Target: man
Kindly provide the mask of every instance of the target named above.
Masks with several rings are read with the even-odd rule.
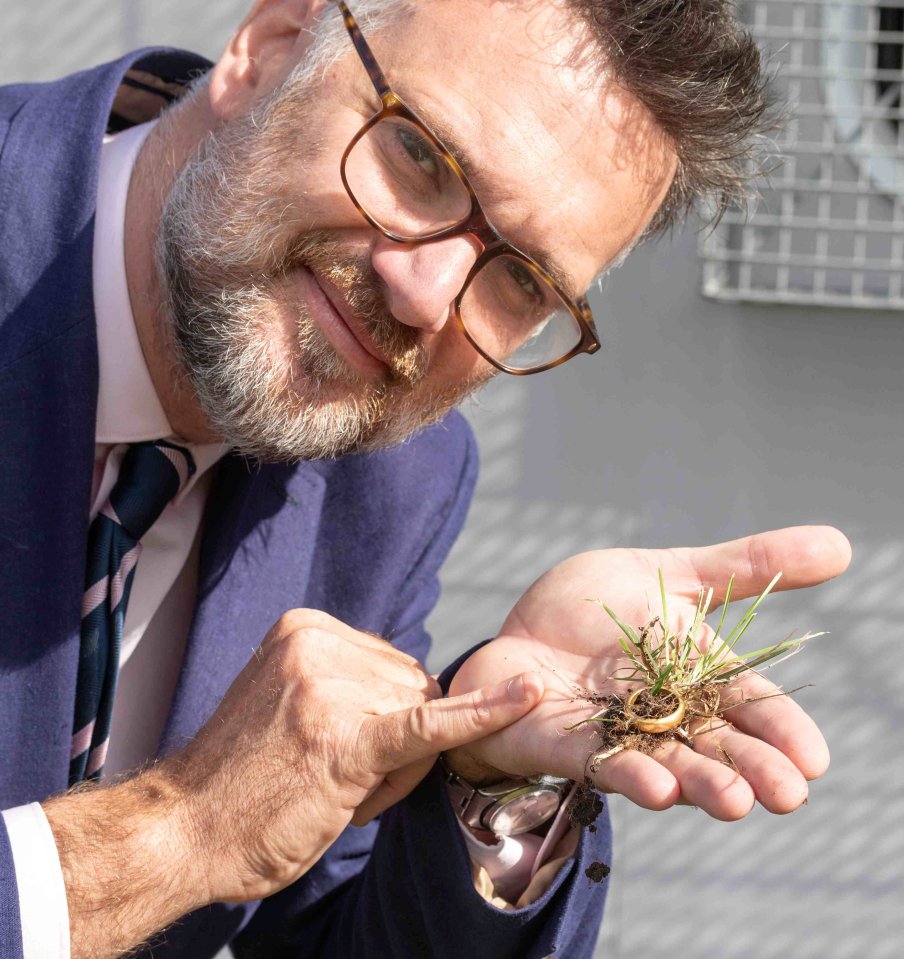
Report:
[[[3,91],[2,434],[7,445],[2,495],[3,711],[0,953],[5,956],[121,956],[153,937],[153,955],[207,957],[229,942],[238,956],[589,956],[604,896],[583,877],[591,862],[610,859],[608,825],[577,835],[562,814],[565,784],[586,775],[593,737],[562,730],[589,712],[574,690],[611,683],[620,647],[584,598],[604,588],[627,620],[642,621],[657,568],[664,570],[672,618],[690,617],[700,586],[752,596],[783,568],[785,586],[809,586],[844,570],[849,547],[832,529],[786,530],[699,550],[588,552],[556,567],[528,589],[493,640],[447,671],[450,699],[420,667],[439,566],[461,523],[475,472],[470,437],[450,406],[496,371],[538,372],[599,344],[582,292],[633,245],[707,192],[725,200],[740,189],[739,158],[763,108],[752,48],[710,4],[505,3],[465,0],[372,4],[371,51],[346,11],[322,0],[258,0],[213,69],[187,54],[150,52],[44,87]],[[828,762],[820,732],[793,702],[773,696],[731,711],[731,725],[650,756],[622,752],[591,773],[595,785],[659,810],[685,800],[724,820],[744,817],[756,800],[775,813],[794,810]],[[115,541],[147,488],[135,461],[148,455],[171,477],[170,503],[126,551],[100,580],[90,576],[99,529]],[[474,786],[492,784],[513,801],[525,790],[550,813],[513,844],[474,815]],[[760,697],[773,687],[752,674],[738,688]],[[133,471],[142,496],[120,493]],[[719,762],[727,748],[741,774]]]

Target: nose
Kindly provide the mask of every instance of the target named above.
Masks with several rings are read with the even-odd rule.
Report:
[[[451,308],[481,250],[480,242],[472,235],[462,235],[432,242],[400,243],[381,237],[372,251],[372,266],[386,284],[385,298],[392,314],[400,322],[428,333],[438,333],[449,318]]]

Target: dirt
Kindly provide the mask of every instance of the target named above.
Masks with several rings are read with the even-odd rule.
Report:
[[[595,822],[603,810],[603,801],[601,796],[591,788],[589,784],[585,783],[579,786],[575,795],[568,807],[568,815],[572,824],[588,828],[592,832],[596,831]]]
[[[639,717],[657,719],[670,715],[678,705],[679,699],[675,694],[668,692],[652,695],[649,690],[642,689],[632,705],[634,713]]]
[[[598,883],[602,882],[610,873],[610,867],[598,860],[591,863],[585,871],[585,876],[593,882]]]
[[[723,689],[713,684],[694,687],[684,694],[686,711],[683,720],[675,728],[662,732],[649,733],[638,730],[625,711],[625,703],[633,688],[627,688],[623,696],[604,696],[591,691],[582,691],[579,697],[597,707],[599,717],[578,727],[584,729],[591,724],[596,734],[594,743],[587,762],[587,774],[594,774],[603,760],[625,749],[632,749],[650,756],[667,742],[677,741],[689,746],[693,746],[692,722],[695,732],[702,728],[712,730],[724,721],[719,716],[720,710],[729,708],[733,703],[722,703]],[[634,714],[649,718],[657,718],[668,715],[674,710],[676,701],[671,691],[663,689],[658,698],[643,694],[634,701]]]
[[[595,822],[604,809],[603,798],[586,782],[578,787],[577,791],[568,808],[568,814],[572,824],[585,828],[592,832],[596,832],[597,828]],[[610,874],[610,866],[596,859],[585,869],[585,876],[594,883],[601,883]]]

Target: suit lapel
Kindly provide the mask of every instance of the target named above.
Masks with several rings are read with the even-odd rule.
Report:
[[[174,701],[161,742],[161,753],[174,752],[187,742],[208,719],[269,628],[286,609],[287,596],[296,606],[304,606],[326,486],[325,479],[312,464],[254,467],[234,455],[221,464],[206,511],[199,572],[198,601]]]
[[[91,277],[99,151],[115,95],[126,69],[162,70],[168,79],[180,79],[208,63],[189,55],[147,51],[52,84],[0,90],[0,368],[0,589],[0,800],[7,806],[45,797],[66,787],[74,701],[94,446],[98,376],[96,335]]]
[[[83,316],[0,373],[0,432],[4,445],[0,485],[0,611],[0,707],[5,733],[0,739],[0,790],[7,805],[39,798],[65,788],[71,732],[92,473],[97,372],[93,311]],[[22,769],[30,769],[30,777],[21,776]]]
[[[78,139],[71,134],[78,121],[62,132],[51,118],[72,105],[62,91],[41,93],[16,110],[3,145],[0,172],[0,247],[4,252],[0,262],[0,434],[3,446],[0,492],[0,714],[5,732],[0,741],[0,791],[6,804],[29,801],[65,788],[71,730],[93,455],[97,376],[96,339],[90,278],[98,153],[103,126],[99,119],[85,116]],[[68,191],[46,190],[45,183],[70,183]]]

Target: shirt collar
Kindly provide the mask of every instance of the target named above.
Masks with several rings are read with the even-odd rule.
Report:
[[[127,285],[124,250],[124,225],[129,183],[137,155],[147,135],[154,126],[152,122],[133,127],[105,140],[101,152],[93,257],[93,282],[97,328],[99,365],[99,384],[96,441],[100,443],[136,442],[170,436],[172,430],[157,396],[143,355],[134,322]]]
[[[96,444],[132,443],[168,437],[189,446],[199,467],[195,479],[226,452],[225,444],[190,445],[175,437],[153,385],[136,331],[127,285],[124,248],[124,226],[129,183],[140,148],[157,121],[150,121],[105,138],[101,150],[92,268],[98,343],[99,381],[96,433]]]

